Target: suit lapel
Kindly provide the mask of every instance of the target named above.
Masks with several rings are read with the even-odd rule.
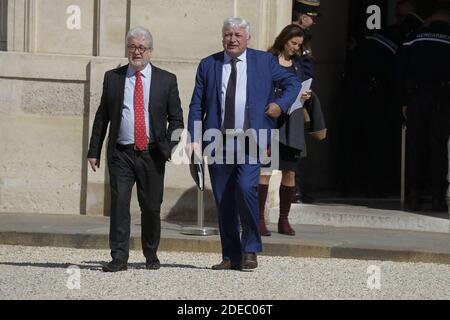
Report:
[[[159,70],[151,64],[152,70],[151,74],[150,95],[149,104],[148,108],[149,108],[150,121],[152,124],[153,118],[153,113],[155,112],[154,108],[151,107],[155,105],[154,101],[157,99],[158,92],[160,92],[159,87],[160,81],[158,81],[158,76]]]
[[[128,64],[122,68],[120,70],[117,74],[118,75],[117,82],[116,82],[118,87],[116,88],[118,97],[116,100],[116,102],[118,105],[115,110],[118,110],[117,119],[116,117],[115,121],[117,124],[117,128],[120,128],[123,109],[123,105],[124,97],[125,86],[126,76],[128,68]]]
[[[217,96],[219,103],[221,100],[222,78],[222,74],[224,61],[224,52],[220,53],[218,58],[215,62],[215,68],[216,84],[216,88]]]
[[[252,83],[258,83],[254,81],[255,71],[257,70],[256,61],[256,60],[253,55],[253,51],[252,50],[247,48],[247,52],[246,56],[247,60],[247,80],[246,101],[246,105],[251,106],[249,98],[253,96],[252,93],[253,92]]]
[[[128,65],[122,69],[121,68],[121,72],[118,73],[119,78],[118,81],[119,90],[116,91],[119,93],[119,97],[118,101],[120,104],[119,111],[120,109],[120,114],[122,114],[123,105],[124,97],[125,86],[126,74],[128,69]]]

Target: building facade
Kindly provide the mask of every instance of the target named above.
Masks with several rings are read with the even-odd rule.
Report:
[[[154,64],[177,74],[183,110],[186,120],[197,66],[201,58],[221,50],[221,29],[223,20],[230,16],[245,17],[252,25],[251,47],[266,50],[284,26],[291,22],[292,0],[30,0],[0,0],[0,131],[0,212],[108,215],[108,175],[103,154],[100,171],[94,173],[89,170],[86,155],[92,122],[99,103],[104,71],[127,63],[125,48],[125,36],[128,28],[140,25],[149,29],[154,37]],[[333,100],[339,90],[339,81],[343,68],[346,49],[348,1],[325,1],[321,5],[322,17],[314,32],[315,41],[314,46],[317,64],[315,90],[319,92],[327,119],[333,119]],[[196,210],[196,192],[187,166],[169,163],[166,172],[166,186],[162,216],[176,219],[194,218]],[[320,185],[329,185],[331,165],[328,160],[330,149],[326,141],[317,153],[316,179]],[[215,205],[209,191],[206,195],[206,212],[212,212]],[[139,213],[138,204],[133,197],[132,213]],[[329,130],[333,132],[333,122],[329,120]]]

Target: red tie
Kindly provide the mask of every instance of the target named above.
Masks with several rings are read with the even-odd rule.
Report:
[[[136,77],[134,95],[134,134],[135,148],[139,150],[144,150],[147,144],[147,139],[145,119],[144,108],[144,100],[143,87],[140,70],[135,73]]]

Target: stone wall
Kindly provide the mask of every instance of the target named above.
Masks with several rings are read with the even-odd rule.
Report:
[[[0,51],[6,50],[7,38],[7,2],[7,0],[0,1]]]
[[[196,69],[201,58],[221,49],[221,26],[224,18],[235,15],[248,19],[252,26],[251,47],[265,50],[291,18],[291,0],[40,0],[2,0],[0,14],[6,10],[7,19],[0,22],[0,45],[7,46],[7,52],[0,52],[0,172],[0,212],[21,212],[107,215],[109,194],[107,170],[103,156],[101,169],[95,173],[88,169],[85,157],[93,119],[99,103],[104,72],[125,63],[125,34],[130,27],[141,25],[151,30],[155,44],[153,63],[176,74],[186,123]],[[314,54],[316,58],[316,76],[314,88],[320,96],[329,130],[329,139],[319,144],[310,145],[308,173],[309,181],[319,188],[327,188],[333,184],[333,161],[331,153],[336,130],[336,98],[339,94],[339,79],[343,69],[347,31],[348,0],[324,0],[321,6],[322,17],[314,30]],[[163,216],[172,219],[195,219],[196,192],[186,166],[169,163],[167,167],[165,196],[163,206]],[[205,195],[206,217],[209,221],[215,219],[213,197],[208,190]],[[278,204],[277,189],[280,179],[278,174],[271,181],[270,206]],[[135,195],[132,204],[132,213],[136,215],[139,211]]]
[[[0,187],[0,212],[22,212],[68,214],[107,215],[109,194],[107,170],[103,154],[101,170],[94,173],[88,169],[85,157],[93,119],[99,103],[104,72],[127,62],[125,58],[125,36],[129,27],[141,25],[150,29],[154,37],[155,47],[153,64],[177,74],[184,115],[186,120],[197,66],[201,58],[221,49],[221,26],[224,18],[235,15],[245,17],[252,25],[252,48],[266,49],[280,29],[290,21],[291,0],[257,0],[253,1],[213,0],[131,0],[7,0],[7,6],[7,52],[0,52]],[[196,193],[186,165],[175,166],[169,162],[167,169],[163,217],[190,219],[195,218]],[[213,219],[214,204],[210,190],[206,195],[206,217]],[[140,212],[134,196],[132,206],[132,214]]]

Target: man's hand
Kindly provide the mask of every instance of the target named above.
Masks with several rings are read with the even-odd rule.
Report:
[[[88,158],[88,162],[89,162],[93,171],[96,172],[96,168],[100,168],[100,159],[92,158]]]
[[[312,92],[311,90],[308,90],[304,92],[301,97],[302,100],[305,101],[309,100],[311,98]]]
[[[189,143],[186,145],[186,149],[185,149],[189,159],[191,159],[193,151],[200,159],[201,157],[201,151],[200,144],[196,142],[191,142],[193,143]]]
[[[275,103],[271,103],[267,106],[265,114],[270,117],[272,118],[276,118],[280,117],[282,113],[282,109]]]

